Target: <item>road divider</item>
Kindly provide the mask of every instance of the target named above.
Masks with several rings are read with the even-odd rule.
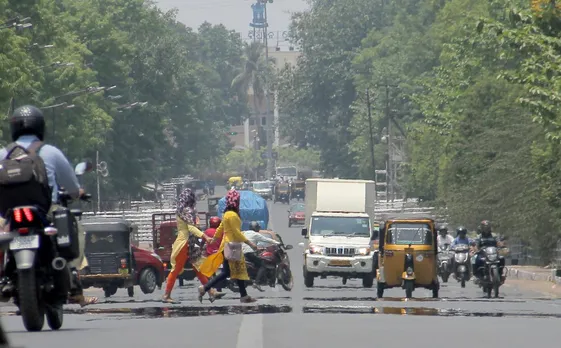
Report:
[[[507,278],[511,278],[523,280],[538,281],[542,281],[551,282],[557,284],[561,284],[561,277],[556,276],[556,269],[546,269],[537,267],[519,266],[507,266]]]

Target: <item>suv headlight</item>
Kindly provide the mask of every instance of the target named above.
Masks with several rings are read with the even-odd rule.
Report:
[[[309,253],[312,254],[323,254],[323,250],[324,248],[320,246],[314,245],[309,245],[308,250]]]
[[[355,254],[358,255],[366,256],[370,254],[371,250],[371,248],[369,247],[363,247],[355,249]]]
[[[162,258],[157,254],[156,253],[152,253],[150,254],[161,262],[163,262]]]

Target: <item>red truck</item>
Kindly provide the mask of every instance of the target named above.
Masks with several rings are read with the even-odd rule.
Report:
[[[165,277],[166,279],[171,269],[170,259],[172,251],[172,247],[177,235],[177,230],[176,213],[170,213],[156,213],[152,215],[153,247],[154,251],[162,260],[165,270]],[[186,263],[183,273],[178,278],[180,287],[184,285],[184,281],[194,280],[195,274],[190,263]],[[206,212],[198,212],[197,223],[199,228],[204,232],[208,225],[209,214]]]

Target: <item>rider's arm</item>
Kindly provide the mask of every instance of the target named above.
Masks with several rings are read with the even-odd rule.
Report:
[[[279,244],[281,243],[271,238],[269,238],[261,234],[256,232],[255,235],[254,235],[257,242],[262,242],[274,244]]]
[[[78,198],[80,193],[80,186],[74,170],[67,159],[61,151],[57,148],[49,145],[44,145],[41,150],[41,154],[46,160],[54,164],[55,177],[58,185],[64,187],[65,191],[73,198]]]
[[[197,237],[198,238],[206,238],[206,236],[200,229],[193,225],[190,225],[189,223],[188,227],[189,233]]]

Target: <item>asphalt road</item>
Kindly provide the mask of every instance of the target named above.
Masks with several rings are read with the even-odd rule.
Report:
[[[230,294],[211,305],[207,300],[200,304],[196,299],[196,283],[191,281],[181,288],[176,287],[172,296],[182,303],[175,305],[167,305],[160,302],[161,290],[146,296],[137,289],[135,299],[129,299],[123,289],[108,300],[103,300],[101,291],[94,290],[89,293],[100,297],[102,303],[81,309],[73,305],[67,307],[63,328],[55,333],[46,327],[41,333],[29,333],[24,330],[20,317],[15,315],[15,307],[8,305],[1,307],[2,323],[13,345],[21,347],[97,347],[123,347],[129,345],[134,348],[183,345],[190,347],[253,348],[291,348],[311,346],[332,347],[370,347],[381,344],[422,347],[440,346],[444,341],[457,347],[481,347],[542,345],[555,346],[559,344],[557,330],[561,321],[561,302],[542,293],[529,291],[530,287],[519,281],[503,285],[500,299],[485,299],[481,290],[470,283],[464,290],[455,281],[442,285],[440,299],[433,300],[428,290],[415,290],[413,299],[405,301],[403,289],[386,290],[384,300],[376,300],[375,288],[363,289],[360,280],[350,280],[344,287],[340,279],[317,279],[314,289],[305,289],[302,277],[302,255],[300,227],[287,228],[287,206],[279,203],[270,206],[273,229],[281,234],[286,244],[294,244],[294,249],[289,251],[295,283],[293,291],[287,292],[279,287],[275,289],[267,288],[263,294],[250,287],[250,294],[258,298],[258,303],[241,305],[236,294]]]

